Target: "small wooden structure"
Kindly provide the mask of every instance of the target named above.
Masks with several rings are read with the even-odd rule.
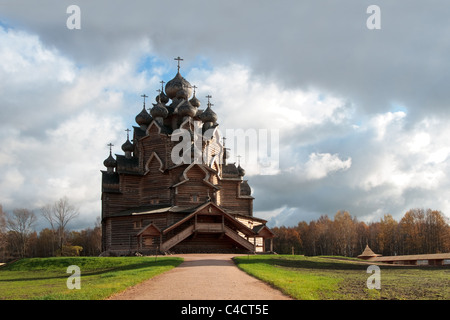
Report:
[[[227,151],[218,131],[217,116],[212,109],[209,96],[206,110],[200,109],[200,102],[191,91],[193,87],[179,73],[165,85],[165,94],[161,89],[156,97],[156,104],[147,112],[144,95],[144,104],[142,110],[135,119],[138,126],[134,126],[131,142],[127,128],[127,140],[122,146],[125,155],[112,155],[111,146],[109,157],[103,162],[108,170],[102,172],[102,248],[104,252],[117,255],[125,255],[137,251],[141,253],[168,252],[180,253],[197,252],[259,252],[272,251],[272,241],[267,249],[265,239],[271,239],[275,236],[266,225],[266,221],[253,216],[253,199],[248,181],[244,180],[245,172],[239,164],[227,163]],[[195,161],[195,153],[193,149],[189,163],[176,163],[173,159],[173,153],[179,142],[180,132],[182,128],[191,134],[193,146],[201,147],[202,161]],[[202,135],[200,144],[195,144],[194,137],[196,133]]]
[[[388,256],[383,256],[376,254],[367,246],[366,247],[362,254],[358,256],[358,258],[370,261],[377,262],[387,263],[391,264],[412,265],[431,265],[438,266],[446,264],[450,264],[450,253],[424,254],[410,255]]]

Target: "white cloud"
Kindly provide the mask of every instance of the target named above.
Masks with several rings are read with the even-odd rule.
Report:
[[[137,95],[151,83],[157,84],[159,80],[153,75],[149,81],[147,72],[136,72],[136,64],[142,52],[148,49],[144,42],[130,50],[130,57],[122,63],[99,65],[93,68],[76,68],[75,63],[64,57],[56,50],[47,48],[37,36],[24,32],[11,29],[5,30],[0,27],[0,59],[8,63],[0,65],[0,91],[4,91],[0,97],[0,109],[2,125],[0,131],[0,202],[7,211],[22,205],[30,209],[37,209],[47,203],[51,203],[64,196],[68,196],[71,202],[80,207],[80,219],[90,226],[100,212],[101,176],[100,170],[104,169],[103,161],[108,155],[107,143],[112,142],[115,146],[112,150],[122,154],[120,147],[126,138],[125,129],[135,123],[125,123],[124,118],[129,117],[134,120],[134,116],[141,110],[140,100],[134,105],[127,102],[127,95]]]
[[[396,112],[389,112],[382,114],[377,114],[369,121],[368,128],[373,129],[375,133],[375,137],[378,141],[382,141],[386,138],[386,131],[391,135],[393,134],[393,129],[401,129],[402,124],[402,120],[406,117],[406,113],[402,111],[398,111]]]
[[[56,49],[47,48],[40,42],[39,37],[22,31],[18,31],[11,29],[6,30],[0,26],[0,58],[2,62],[0,66],[0,72],[3,86],[8,86],[5,88],[10,88],[10,85],[23,84],[31,84],[52,82],[71,83],[75,77],[74,66],[72,62],[65,58],[59,55]]]
[[[312,128],[325,122],[332,122],[339,123],[350,117],[351,112],[346,105],[344,100],[316,89],[304,90],[299,89],[293,90],[282,87],[272,80],[252,74],[248,66],[234,63],[209,70],[194,69],[186,77],[190,82],[198,87],[198,98],[202,100],[208,94],[212,95],[213,110],[218,113],[220,124],[227,128],[274,128],[284,131]],[[204,102],[202,107],[206,107]]]
[[[306,178],[311,180],[320,179],[324,178],[330,173],[343,170],[343,171],[348,170],[351,166],[352,161],[350,157],[346,160],[341,160],[337,154],[321,153],[313,153],[309,155],[309,159],[305,166],[306,172]]]
[[[367,42],[367,30],[353,26],[360,17],[360,11],[330,2],[321,6],[299,3],[290,12],[300,12],[304,19],[298,19],[298,15],[279,15],[284,21],[275,21],[276,29],[263,22],[283,5],[265,6],[257,9],[251,4],[242,5],[231,25],[228,16],[213,14],[220,11],[216,5],[196,7],[179,3],[184,8],[173,13],[171,21],[159,14],[174,4],[155,5],[146,1],[132,5],[109,6],[102,3],[83,3],[83,29],[77,34],[58,27],[65,12],[64,5],[45,4],[40,16],[17,5],[5,6],[2,17],[10,17],[34,33],[0,28],[0,176],[3,180],[0,202],[35,205],[68,192],[81,203],[85,212],[99,212],[100,170],[107,153],[106,143],[113,142],[118,153],[125,136],[124,130],[133,124],[134,116],[141,110],[139,94],[146,93],[153,99],[160,80],[168,81],[166,68],[149,64],[142,68],[141,58],[159,54],[168,62],[178,53],[185,58],[181,71],[185,78],[198,87],[197,96],[206,108],[206,95],[210,93],[222,129],[278,129],[280,133],[280,169],[271,181],[253,176],[248,179],[254,190],[264,190],[255,201],[255,207],[264,204],[263,213],[270,217],[278,213],[291,219],[323,214],[332,214],[344,205],[353,208],[352,214],[375,217],[390,209],[400,211],[409,206],[428,206],[450,212],[448,199],[449,147],[447,74],[448,46],[436,39],[447,39],[446,15],[437,16],[430,25],[421,25],[421,35],[404,28],[408,23],[398,23],[372,41]],[[188,29],[178,14],[185,16],[189,10],[207,18],[193,21]],[[197,55],[202,55],[213,68],[203,66],[187,71]],[[388,7],[392,17],[402,18],[402,7],[393,5]],[[398,101],[404,108],[393,113],[390,101]],[[423,14],[418,9],[410,14],[419,22]],[[420,49],[404,58],[419,41]],[[318,25],[314,15],[319,12],[323,18]],[[122,15],[119,27],[112,16]],[[219,5],[232,10],[234,2]],[[438,31],[438,37],[427,37],[430,31]],[[248,13],[252,13],[254,23],[248,24]],[[247,176],[251,176],[253,168],[246,167]],[[336,23],[336,13],[345,18]],[[397,39],[400,34],[404,40],[399,46]],[[446,12],[440,5],[435,13]],[[254,184],[264,180],[266,185]],[[322,21],[333,21],[328,26]]]

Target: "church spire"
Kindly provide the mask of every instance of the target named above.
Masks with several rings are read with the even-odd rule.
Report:
[[[175,98],[179,90],[185,90],[188,98],[191,96],[192,92],[192,87],[188,81],[182,77],[179,71],[180,71],[180,61],[183,61],[184,59],[183,59],[179,57],[173,59],[178,61],[177,69],[177,73],[175,77],[173,79],[166,83],[165,90],[166,95],[171,99]]]
[[[127,128],[125,131],[127,132],[127,138],[126,142],[122,145],[122,149],[125,153],[125,157],[128,159],[132,158],[131,157],[131,152],[133,152],[134,148],[133,144],[130,142],[129,137],[129,133],[131,130]]]
[[[108,173],[112,173],[114,172],[114,168],[117,166],[117,162],[112,156],[112,146],[115,146],[111,143],[110,143],[106,146],[109,146],[110,150],[110,153],[108,158],[104,160],[104,162],[103,163],[106,168],[107,166],[107,171]]]

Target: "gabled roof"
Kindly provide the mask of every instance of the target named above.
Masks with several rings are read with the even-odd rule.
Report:
[[[183,172],[182,177],[185,179],[171,186],[172,187],[176,187],[190,181],[190,180],[187,173],[195,166],[196,166],[202,170],[205,174],[205,176],[202,180],[203,183],[215,189],[220,189],[219,187],[213,184],[209,181],[210,173],[207,171],[212,171],[210,170],[209,170],[208,166],[201,164],[191,163],[193,164],[188,165],[184,171]],[[214,172],[215,174],[215,170],[212,170]]]
[[[255,233],[264,237],[265,238],[271,238],[275,237],[275,234],[265,225],[258,225],[252,228]]]
[[[148,133],[153,126],[155,126],[158,128],[158,132],[159,134],[168,135],[172,133],[172,130],[164,125],[162,125],[155,120],[153,119],[151,123],[148,126],[145,133],[146,133],[146,136],[143,138],[145,138],[149,137]]]
[[[226,212],[220,207],[212,202],[205,202],[197,207],[195,211],[163,230],[163,234],[166,233],[192,218],[202,210],[208,206],[212,206],[216,208],[225,218],[239,229],[239,231],[248,236],[254,236],[256,233],[251,229],[246,226],[236,219],[231,215]]]
[[[136,235],[137,236],[147,235],[148,236],[154,236],[159,235],[161,234],[161,230],[152,223],[150,223],[150,224],[141,229]]]

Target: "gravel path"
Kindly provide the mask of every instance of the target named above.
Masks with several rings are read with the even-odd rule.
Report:
[[[237,255],[227,254],[188,254],[186,255],[176,255],[184,258],[184,262],[177,267],[173,269],[126,290],[109,298],[109,300],[290,300],[290,298],[279,291],[273,288],[261,281],[256,279],[237,268],[231,258]]]

